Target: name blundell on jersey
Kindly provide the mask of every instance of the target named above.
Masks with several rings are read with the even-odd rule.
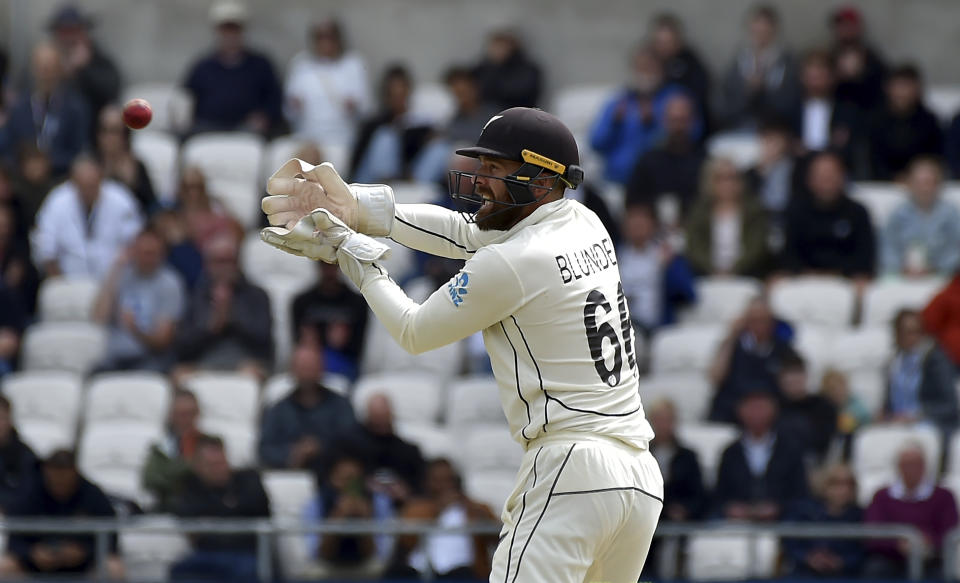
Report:
[[[555,258],[563,283],[567,284],[585,277],[617,266],[616,260],[612,244],[607,237],[600,241],[592,244],[587,247],[570,251],[556,256]]]

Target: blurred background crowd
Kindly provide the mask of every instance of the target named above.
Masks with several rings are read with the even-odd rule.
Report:
[[[374,76],[363,43],[318,9],[301,53],[283,64],[245,35],[258,25],[241,2],[216,1],[209,8],[210,43],[175,83],[124,83],[124,57],[98,45],[97,15],[74,3],[57,7],[19,70],[0,53],[0,508],[8,516],[105,516],[152,513],[189,517],[292,517],[306,520],[415,518],[450,526],[496,520],[520,456],[510,441],[480,337],[413,358],[395,346],[336,267],[286,257],[257,241],[264,179],[287,158],[332,162],[349,181],[394,184],[399,201],[448,205],[446,171],[475,163],[452,155],[455,146],[474,141],[489,118],[506,107],[541,106],[563,118],[578,137],[588,180],[570,195],[597,212],[613,237],[635,328],[643,342],[642,395],[657,436],[651,446],[667,479],[664,521],[904,523],[921,529],[927,575],[938,574],[946,535],[959,524],[954,492],[960,493],[957,372],[960,365],[960,186],[960,91],[931,93],[920,62],[888,60],[856,6],[836,6],[825,21],[827,45],[788,46],[777,9],[757,4],[729,34],[730,59],[722,70],[708,67],[678,16],[665,11],[649,19],[613,59],[629,58],[626,77],[547,95],[546,67],[526,49],[523,27],[491,29],[472,61],[453,62],[437,81],[419,87],[408,63],[390,63]],[[385,573],[391,577],[486,578],[494,537],[468,536],[330,536],[290,537],[276,554],[286,574]],[[784,540],[771,544],[768,573],[878,579],[906,574],[904,541]],[[167,557],[161,576],[256,578],[255,539],[246,535],[201,535]],[[93,563],[93,539],[11,533],[0,574],[86,572]],[[414,299],[422,300],[457,272],[459,263],[398,248],[388,268]],[[652,577],[698,576],[725,559],[707,540],[656,545],[647,568]],[[156,109],[154,125],[137,133],[124,127],[119,104],[128,97],[147,97]],[[113,539],[109,569],[113,577],[132,576],[130,552]]]

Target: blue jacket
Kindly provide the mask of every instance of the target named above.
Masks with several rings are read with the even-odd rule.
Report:
[[[246,51],[240,63],[235,66],[226,66],[213,54],[206,56],[195,64],[189,73],[184,85],[195,98],[194,111],[195,126],[203,130],[228,131],[239,128],[249,115],[256,112],[263,113],[275,124],[281,119],[282,91],[271,62],[264,56],[256,52]]]
[[[860,541],[848,539],[784,539],[782,544],[785,554],[792,564],[792,575],[811,575],[815,573],[805,562],[806,555],[812,551],[820,549],[829,551],[839,556],[843,564],[840,572],[833,574],[837,576],[856,576],[863,558],[863,549]],[[858,523],[862,521],[863,514],[861,509],[855,506],[848,507],[841,515],[829,515],[822,501],[808,499],[798,501],[789,507],[784,516],[784,520],[789,522],[846,523]]]
[[[74,158],[87,147],[90,134],[90,113],[84,100],[72,90],[63,89],[56,92],[50,100],[45,116],[31,93],[25,93],[16,100],[10,111],[7,123],[0,127],[0,155],[10,163],[14,163],[21,147],[25,144],[36,145],[50,157],[54,175],[66,174]]]

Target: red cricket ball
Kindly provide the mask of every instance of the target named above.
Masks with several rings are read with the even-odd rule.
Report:
[[[152,118],[152,110],[149,103],[143,99],[136,98],[131,100],[126,103],[123,109],[123,120],[126,126],[135,130],[144,128],[149,124]]]

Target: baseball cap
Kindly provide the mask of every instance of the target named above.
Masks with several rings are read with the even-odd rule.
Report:
[[[582,171],[579,167],[579,153],[576,141],[569,129],[557,118],[548,112],[535,108],[515,107],[499,112],[486,123],[475,146],[459,149],[455,152],[460,155],[475,158],[486,156],[533,164],[561,175],[575,186],[582,182]]]
[[[80,27],[89,28],[93,26],[94,22],[91,16],[82,12],[78,6],[71,4],[65,4],[58,9],[51,17],[48,22],[48,30],[55,30],[62,27]]]
[[[834,25],[839,24],[845,24],[860,25],[862,22],[862,16],[858,8],[849,5],[838,8],[832,15],[832,21]]]
[[[248,12],[246,6],[242,3],[231,0],[222,0],[213,4],[210,10],[209,17],[212,24],[216,26],[230,23],[233,24],[244,24],[248,19]]]

